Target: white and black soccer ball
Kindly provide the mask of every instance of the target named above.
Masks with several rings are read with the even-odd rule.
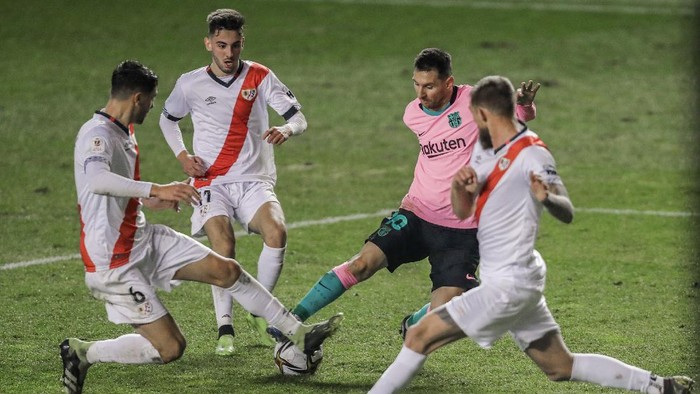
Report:
[[[322,346],[312,354],[308,355],[298,348],[290,341],[285,341],[276,343],[274,350],[274,361],[279,371],[285,375],[310,375],[314,373],[323,359],[323,350]]]

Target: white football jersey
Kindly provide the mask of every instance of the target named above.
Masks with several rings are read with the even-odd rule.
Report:
[[[172,121],[178,121],[190,113],[194,128],[193,147],[194,154],[202,158],[207,168],[206,176],[195,180],[195,187],[234,182],[259,181],[276,182],[273,145],[262,140],[262,134],[269,128],[268,105],[286,120],[290,118],[302,108],[290,90],[266,67],[250,61],[242,61],[239,71],[232,79],[225,81],[214,75],[209,66],[200,68],[180,76],[164,105],[163,114]]]
[[[484,149],[479,142],[475,146],[470,163],[477,173],[479,185],[484,192],[484,184],[491,173],[498,167],[505,171],[496,185],[491,191],[482,207],[478,223],[478,234],[480,257],[480,275],[482,279],[501,277],[517,277],[521,279],[543,279],[546,267],[538,265],[533,253],[541,213],[543,206],[530,192],[530,173],[539,174],[545,182],[553,184],[563,184],[557,172],[554,159],[546,147],[535,145],[526,146],[512,161],[505,158],[509,150],[518,140],[529,137],[537,138],[537,134],[527,129],[523,125],[523,130],[503,147],[494,152],[494,148]]]
[[[132,126],[127,127],[105,113],[99,111],[82,126],[75,141],[74,154],[74,172],[77,194],[81,233],[80,238],[80,252],[87,272],[104,271],[122,266],[142,256],[144,252],[137,244],[146,219],[141,211],[141,202],[139,198],[117,197],[93,193],[88,190],[89,179],[85,171],[88,164],[94,161],[105,163],[109,165],[111,172],[133,180],[139,180],[138,149]]]

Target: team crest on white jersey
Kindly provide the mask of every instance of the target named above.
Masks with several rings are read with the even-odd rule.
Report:
[[[241,95],[244,99],[248,101],[252,101],[256,96],[257,94],[257,90],[255,89],[244,89],[246,90],[241,90]]]
[[[505,170],[509,167],[510,163],[511,163],[509,159],[505,157],[502,157],[499,161],[498,166],[501,171]]]

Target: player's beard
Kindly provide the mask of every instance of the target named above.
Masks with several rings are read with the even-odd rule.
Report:
[[[488,149],[493,148],[492,140],[489,132],[488,128],[479,128],[479,140],[481,144],[484,149]]]
[[[131,123],[136,124],[143,124],[144,121],[147,114],[147,110],[146,112],[140,112],[135,115],[135,118],[133,122]]]
[[[137,106],[135,110],[135,112],[133,116],[134,118],[132,122],[132,123],[142,125],[151,108],[150,106],[148,107]]]

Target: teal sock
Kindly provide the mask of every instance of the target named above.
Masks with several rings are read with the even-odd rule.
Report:
[[[319,280],[308,292],[292,311],[303,322],[319,310],[331,303],[346,291],[340,280],[332,270],[323,275]]]
[[[408,326],[409,327],[415,324],[427,314],[430,307],[430,303],[427,303],[420,309],[412,314],[410,318],[406,321]]]

